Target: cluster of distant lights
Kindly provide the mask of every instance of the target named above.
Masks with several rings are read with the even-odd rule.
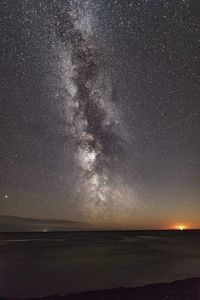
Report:
[[[188,228],[184,225],[180,224],[181,225],[178,225],[175,229],[182,231]]]

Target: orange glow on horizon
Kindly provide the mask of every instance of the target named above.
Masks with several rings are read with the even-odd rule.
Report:
[[[188,229],[188,227],[184,224],[179,224],[175,226],[175,229],[182,231],[186,229]]]

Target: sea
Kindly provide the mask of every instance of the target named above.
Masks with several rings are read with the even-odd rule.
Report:
[[[102,289],[109,289],[119,287],[131,287],[142,286],[148,284],[162,282],[170,282],[179,279],[196,277],[200,277],[200,231],[196,230],[185,230],[181,231],[114,231],[80,232],[50,232],[8,233],[0,233],[0,296],[23,298],[26,297],[38,297],[52,295],[62,295],[70,293],[77,293],[83,291]]]

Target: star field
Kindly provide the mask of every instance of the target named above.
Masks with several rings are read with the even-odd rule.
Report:
[[[3,0],[1,4],[0,21],[0,65],[1,71],[0,82],[1,100],[0,131],[0,215],[35,218],[82,221],[103,226],[116,226],[136,228],[167,228],[179,223],[192,227],[199,227],[200,197],[200,123],[199,119],[200,107],[200,17],[198,1],[185,0],[165,1],[138,0],[68,1],[57,0],[43,1],[20,0],[16,2]]]

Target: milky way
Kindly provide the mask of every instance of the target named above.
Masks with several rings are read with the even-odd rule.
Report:
[[[74,161],[77,165],[79,174],[74,188],[79,202],[79,209],[84,217],[101,221],[116,214],[118,218],[117,211],[128,216],[130,212],[130,195],[127,194],[127,188],[121,177],[115,175],[111,172],[111,168],[119,156],[123,155],[123,143],[126,143],[123,133],[123,126],[118,109],[114,103],[111,82],[101,66],[101,57],[92,35],[92,31],[90,5],[88,2],[73,1],[67,10],[58,7],[58,12],[56,20],[57,35],[61,41],[63,49],[62,53],[63,65],[66,70],[63,75],[63,80],[66,84],[65,98],[66,110],[66,117],[68,125],[68,135],[73,141],[75,148]]]
[[[54,219],[98,223],[105,227],[119,226],[125,228],[167,228],[175,223],[199,227],[200,193],[199,185],[200,155],[199,131],[200,59],[199,1],[185,0],[166,1],[128,0],[87,0],[83,1],[57,0],[23,0],[13,1],[1,0],[0,21],[0,66],[1,70],[0,83],[0,215],[45,219]]]

